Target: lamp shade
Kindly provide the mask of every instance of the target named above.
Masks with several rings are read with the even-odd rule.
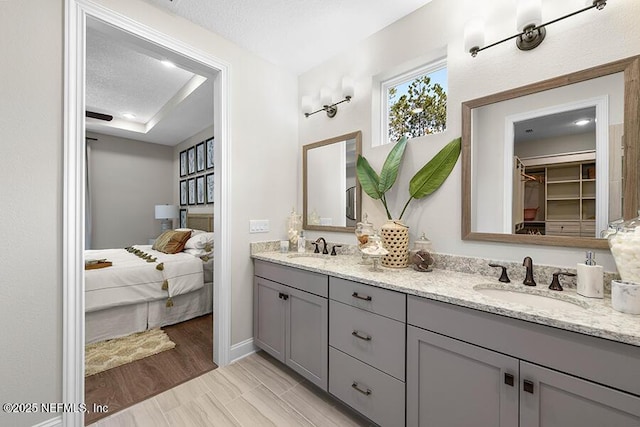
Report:
[[[342,80],[342,93],[344,98],[350,98],[354,96],[354,83],[353,79],[349,76],[345,76]]]
[[[155,219],[170,219],[177,218],[179,211],[177,205],[170,205],[167,204],[163,205],[155,205]]]
[[[305,95],[301,97],[301,107],[303,114],[308,114],[312,112],[312,105],[311,96]]]
[[[541,0],[518,0],[516,17],[517,23],[517,31],[523,31],[527,27],[532,25],[537,26],[542,23]]]
[[[321,103],[323,106],[327,106],[333,104],[331,91],[329,88],[323,87],[320,92]]]
[[[466,52],[470,52],[474,49],[478,48],[478,49],[484,46],[485,38],[484,22],[479,19],[473,19],[468,22],[465,27],[464,34],[464,48]]]

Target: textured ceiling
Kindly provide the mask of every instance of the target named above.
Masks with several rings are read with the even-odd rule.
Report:
[[[193,70],[184,58],[171,58],[180,68],[167,68],[159,62],[171,54],[134,36],[117,30],[95,19],[87,19],[86,102],[87,110],[113,115],[115,120],[109,122],[93,119],[86,119],[87,130],[143,141],[169,145],[175,145],[213,124],[213,84],[196,74],[206,75],[206,70]],[[432,0],[191,0],[145,0],[150,3],[193,22],[251,51],[269,61],[299,74],[326,60],[419,8]],[[135,119],[125,119],[123,113],[135,113]]]
[[[588,107],[534,118],[514,123],[514,135],[515,143],[522,143],[534,140],[540,140],[549,138],[595,132],[596,128],[596,114],[595,107]],[[587,119],[591,121],[585,126],[577,126],[575,122],[582,119]]]
[[[87,118],[86,123],[87,130],[130,139],[167,145],[176,145],[213,124],[213,85],[212,81],[185,69],[190,67],[180,64],[180,57],[171,58],[178,67],[167,67],[161,63],[169,53],[133,36],[114,29],[94,19],[88,19],[86,42],[86,107],[88,111],[112,115],[114,119],[110,122]],[[124,117],[123,113],[134,113],[134,119]]]
[[[282,66],[298,74],[304,72],[423,6],[432,0],[146,0],[147,2],[170,11],[230,40],[271,62]]]
[[[104,109],[116,117],[122,117],[122,113],[135,112],[137,122],[146,124],[195,74],[176,67],[168,69],[157,59],[135,50],[135,46],[128,46],[99,32],[88,30],[87,37],[86,77],[88,83],[86,93],[86,105],[89,110]]]

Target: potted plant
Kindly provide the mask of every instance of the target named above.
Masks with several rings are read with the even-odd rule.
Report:
[[[461,138],[456,138],[446,145],[412,177],[409,183],[409,197],[398,218],[394,219],[387,204],[386,193],[394,186],[403,157],[408,139],[404,135],[395,145],[389,153],[379,174],[373,169],[365,157],[359,155],[356,165],[356,171],[357,177],[365,193],[375,200],[380,200],[384,207],[389,221],[382,228],[381,232],[385,245],[390,252],[382,261],[383,265],[391,267],[406,267],[408,257],[408,227],[400,222],[410,202],[414,199],[421,199],[431,194],[440,187],[449,175],[456,163],[461,151]]]

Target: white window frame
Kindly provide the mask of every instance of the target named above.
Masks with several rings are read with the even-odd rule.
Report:
[[[414,80],[419,77],[428,74],[447,68],[447,57],[430,61],[419,66],[404,70],[389,77],[381,76],[374,78],[374,83],[376,79],[379,85],[373,85],[377,87],[378,93],[373,92],[373,96],[379,96],[379,104],[374,100],[374,106],[376,103],[379,107],[374,110],[373,117],[374,123],[379,123],[379,134],[372,139],[372,146],[382,146],[391,143],[388,136],[389,132],[389,125],[388,121],[389,115],[389,105],[387,93],[390,88]],[[448,70],[447,72],[447,80],[448,78]]]

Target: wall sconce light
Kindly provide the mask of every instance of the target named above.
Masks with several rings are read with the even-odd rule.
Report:
[[[517,47],[521,50],[531,50],[541,44],[545,37],[546,33],[546,26],[594,8],[601,10],[606,6],[606,0],[592,0],[591,4],[581,9],[574,12],[542,24],[541,15],[541,0],[518,0],[516,19],[517,29],[519,33],[484,47],[484,24],[478,20],[473,20],[469,22],[465,28],[464,37],[464,43],[465,49],[474,57],[481,51],[515,38]]]
[[[331,90],[325,87],[320,90],[320,99],[322,106],[322,108],[313,111],[311,96],[306,95],[301,97],[301,108],[306,118],[321,111],[325,111],[328,117],[332,118],[336,115],[338,110],[337,106],[342,103],[349,102],[354,95],[354,83],[352,78],[348,77],[344,77],[342,80],[342,93],[343,99],[334,103]]]

